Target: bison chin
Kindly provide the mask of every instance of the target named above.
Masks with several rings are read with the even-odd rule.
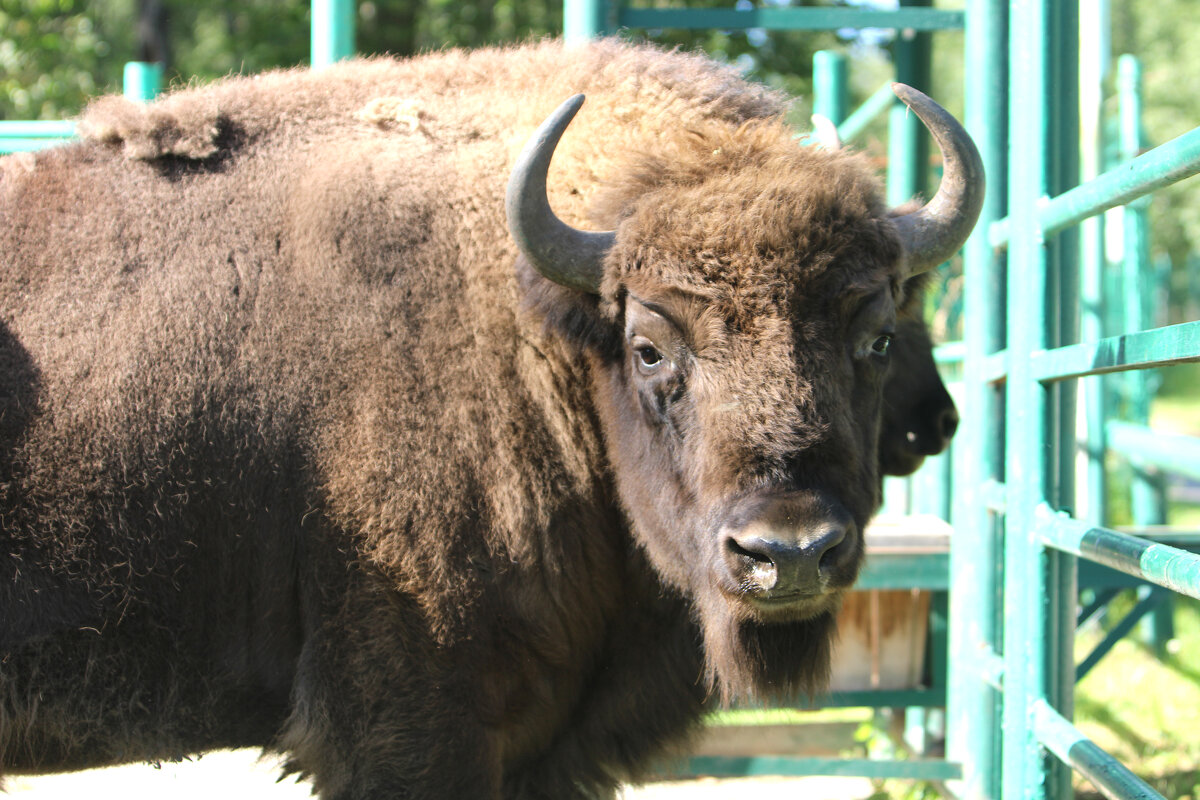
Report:
[[[769,623],[738,613],[737,605],[722,598],[715,598],[698,609],[705,657],[707,690],[725,706],[737,701],[790,701],[802,695],[811,698],[824,692],[829,682],[832,647],[835,634],[838,604],[805,619],[787,622]]]

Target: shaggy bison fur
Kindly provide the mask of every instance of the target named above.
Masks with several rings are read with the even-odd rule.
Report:
[[[114,97],[96,101],[80,121],[83,142],[0,161],[0,773],[58,771],[252,745],[284,753],[324,798],[558,798],[607,796],[689,735],[707,701],[819,691],[826,679],[835,610],[861,563],[861,532],[878,503],[881,396],[896,305],[904,302],[909,252],[867,166],[854,155],[798,146],[782,121],[783,99],[700,57],[605,41],[576,49],[555,44],[343,63],[320,72],[283,71],[177,91],[145,108]],[[554,211],[572,226],[616,232],[595,293],[557,285],[533,268],[506,231],[504,186],[531,131],[573,92],[589,99],[556,150],[547,193]]]

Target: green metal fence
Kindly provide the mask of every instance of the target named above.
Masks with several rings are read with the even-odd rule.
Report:
[[[1157,797],[1156,793],[1086,739],[1071,722],[1076,666],[1072,657],[1077,591],[1088,563],[1097,563],[1195,597],[1200,589],[1200,558],[1186,550],[1122,533],[1070,516],[1082,499],[1074,484],[1076,385],[1080,378],[1200,359],[1200,325],[1190,323],[1152,330],[1135,314],[1126,316],[1134,328],[1104,337],[1091,325],[1089,341],[1079,342],[1079,251],[1072,240],[1081,221],[1200,171],[1200,130],[1193,131],[1082,184],[1074,185],[1069,155],[1076,152],[1079,100],[1064,60],[1077,63],[1079,25],[1074,4],[1021,0],[1011,3],[971,2],[967,22],[990,20],[973,56],[967,64],[975,85],[968,89],[968,128],[981,138],[992,187],[1002,187],[967,253],[966,372],[969,398],[964,434],[972,451],[958,471],[965,479],[951,560],[953,608],[964,611],[952,624],[950,756],[962,761],[966,796],[1017,798],[1071,796],[1069,767],[1082,773],[1110,797]],[[1104,415],[1089,414],[1090,434],[1107,434],[1108,441],[1090,450],[1102,478],[1103,451],[1137,435],[1147,446],[1168,444],[1141,424],[1127,428],[1107,426]],[[1141,308],[1141,295],[1128,292],[1129,308]],[[1091,515],[1100,514],[1102,499],[1092,496]],[[1007,132],[1009,145],[986,139]],[[1099,393],[1084,393],[1096,405]]]
[[[919,499],[937,494],[936,506],[950,502],[955,532],[949,559],[951,607],[946,761],[921,762],[904,773],[911,777],[950,777],[955,795],[983,798],[1070,797],[1071,769],[1078,770],[1112,798],[1157,797],[1154,791],[1090,742],[1071,724],[1074,681],[1143,613],[1171,591],[1200,597],[1200,558],[1188,550],[1196,537],[1163,534],[1162,494],[1154,472],[1200,475],[1200,440],[1160,435],[1147,426],[1148,383],[1139,376],[1148,368],[1200,360],[1200,321],[1154,329],[1145,313],[1146,223],[1140,197],[1200,171],[1200,128],[1145,153],[1136,121],[1136,64],[1123,58],[1119,84],[1126,111],[1124,162],[1081,183],[1079,111],[1079,5],[1069,0],[968,0],[963,11],[906,7],[884,12],[833,8],[671,9],[627,8],[597,0],[567,1],[564,33],[569,40],[639,28],[803,29],[876,26],[928,31],[965,27],[966,122],[983,155],[990,187],[979,228],[965,249],[964,342],[942,349],[944,360],[961,361],[964,419],[955,448],[954,467],[909,491]],[[1121,287],[1123,329],[1109,330],[1080,305],[1098,306],[1105,266],[1095,247],[1080,246],[1079,224],[1123,204],[1127,260]],[[1120,586],[1156,584],[1098,650],[1077,666],[1072,655],[1080,585],[1096,598],[1078,617],[1093,614]],[[835,121],[842,139],[851,139],[893,102],[884,88],[851,113],[836,92],[845,64],[825,55],[816,64],[814,109]],[[1105,456],[1113,451],[1135,463],[1135,525],[1153,531],[1153,540],[1106,528]],[[1124,418],[1116,419],[1099,376],[1128,371]],[[822,767],[825,773],[877,776],[897,774],[890,764],[860,762]],[[1076,488],[1074,459],[1081,446],[1090,461],[1089,481]],[[1076,415],[1081,402],[1088,433],[1077,443]],[[798,763],[774,760],[770,768],[789,773]],[[958,480],[952,491],[945,483],[952,471]]]

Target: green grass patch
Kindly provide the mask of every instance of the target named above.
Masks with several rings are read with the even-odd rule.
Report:
[[[1076,724],[1085,734],[1166,797],[1193,800],[1200,798],[1200,730],[1197,713],[1200,708],[1200,604],[1188,598],[1177,598],[1174,616],[1177,636],[1168,644],[1168,652],[1161,660],[1147,645],[1127,636],[1076,687]],[[1104,635],[1100,630],[1082,632],[1077,638],[1076,657],[1081,660]],[[1100,797],[1086,780],[1076,779],[1080,797]]]

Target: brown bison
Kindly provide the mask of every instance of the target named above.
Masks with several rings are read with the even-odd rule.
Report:
[[[927,456],[940,454],[948,447],[958,427],[959,417],[955,404],[940,376],[932,351],[932,341],[923,317],[925,289],[921,275],[907,282],[905,297],[897,311],[896,327],[889,353],[890,364],[884,388],[879,455],[881,472],[889,475],[906,476],[919,469]]]
[[[799,146],[783,123],[781,98],[702,58],[607,42],[574,49],[552,44],[266,74],[178,92],[144,109],[115,98],[98,101],[80,121],[86,142],[0,163],[0,772],[54,771],[252,745],[283,752],[324,798],[558,798],[607,796],[691,730],[707,699],[817,691],[826,679],[833,614],[862,561],[862,530],[878,503],[881,394],[895,318],[907,281],[955,251],[974,222],[983,186],[977,156],[961,128],[921,94],[898,88],[946,151],[947,174],[934,200],[909,214],[890,215],[867,168],[855,156]]]

